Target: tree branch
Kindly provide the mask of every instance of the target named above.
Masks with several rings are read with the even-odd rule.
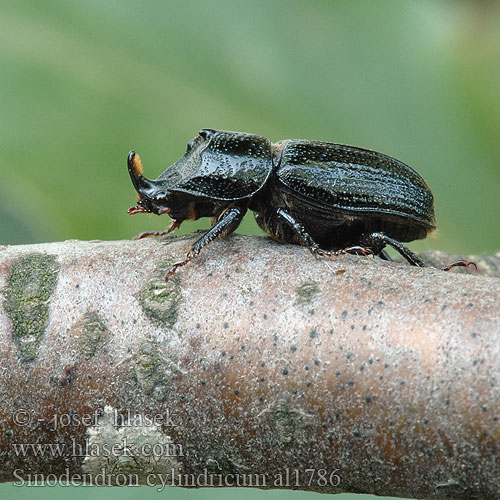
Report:
[[[262,237],[235,236],[210,244],[194,262],[178,271],[167,284],[163,278],[171,264],[183,257],[193,236],[156,241],[78,242],[6,247],[0,249],[0,348],[2,353],[0,395],[0,479],[21,485],[37,479],[118,484],[127,481],[164,487],[169,481],[181,486],[247,486],[289,488],[335,493],[343,491],[422,498],[491,499],[500,497],[500,351],[499,347],[500,319],[499,255],[476,259],[480,273],[459,273],[351,256],[316,260],[302,247],[276,244]],[[433,253],[423,258],[449,262],[454,258]]]

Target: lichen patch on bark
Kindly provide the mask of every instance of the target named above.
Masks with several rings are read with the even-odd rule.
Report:
[[[57,284],[58,272],[58,266],[55,256],[42,254],[30,254],[20,258],[13,263],[8,279],[8,284],[4,293],[5,299],[5,309],[12,323],[13,333],[19,347],[21,356],[24,361],[29,361],[35,358],[42,337],[48,325],[49,309],[49,302]]]
[[[305,282],[299,286],[296,290],[297,297],[295,302],[298,304],[306,304],[310,303],[314,296],[318,294],[320,290],[316,282]]]
[[[177,364],[178,360],[173,355],[171,358],[161,353],[155,341],[146,341],[140,346],[139,351],[134,357],[134,373],[136,381],[144,394],[151,395],[157,399],[162,399],[171,390],[171,377],[176,376],[181,372]]]
[[[88,360],[94,356],[98,351],[109,339],[111,334],[104,321],[95,311],[88,310],[81,319],[71,327],[74,336],[78,338],[81,352],[84,358]]]
[[[143,310],[149,319],[159,326],[170,328],[174,325],[177,319],[177,310],[181,297],[179,276],[173,276],[166,282],[164,277],[174,263],[164,260],[159,263],[147,281],[145,287],[138,293],[137,298]]]
[[[313,414],[308,414],[303,410],[293,405],[291,397],[283,393],[276,398],[265,412],[268,425],[274,430],[273,435],[276,439],[273,445],[283,446],[295,444],[299,445],[307,440],[307,434],[306,428],[317,422]]]

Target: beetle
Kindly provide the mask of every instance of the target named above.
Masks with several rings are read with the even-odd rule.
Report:
[[[174,264],[166,276],[167,280],[180,267],[185,265],[215,238],[232,233],[240,224],[248,209],[254,212],[258,225],[276,241],[304,245],[316,256],[336,256],[344,254],[378,255],[385,260],[391,259],[383,249],[389,244],[412,265],[422,267],[426,264],[402,243],[424,238],[436,228],[433,195],[423,178],[408,165],[390,156],[367,149],[336,143],[293,139],[272,143],[265,137],[253,134],[201,128],[198,135],[189,142],[184,156],[153,181],[144,177],[140,156],[131,150],[127,162],[130,176],[138,195],[138,204],[128,210],[130,215],[141,213],[167,214],[173,219],[167,230],[160,232],[143,232],[135,238],[166,235],[186,221],[206,217],[212,217],[212,227],[192,245],[184,260]],[[476,264],[458,260],[443,270]]]

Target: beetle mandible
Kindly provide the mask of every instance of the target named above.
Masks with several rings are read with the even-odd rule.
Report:
[[[128,156],[128,169],[138,196],[137,205],[128,210],[129,214],[143,213],[168,214],[173,220],[165,232],[142,232],[137,238],[153,235],[164,235],[179,227],[183,221],[212,217],[212,227],[193,244],[185,259],[173,265],[166,279],[196,256],[201,249],[217,237],[230,234],[238,227],[248,209],[252,210],[260,227],[276,241],[304,245],[316,256],[337,256],[343,254],[373,254],[390,261],[384,249],[389,244],[412,265],[422,267],[426,264],[402,243],[424,238],[436,228],[432,193],[422,177],[406,164],[390,156],[367,149],[335,143],[292,139],[271,143],[266,137],[246,133],[203,129],[189,143],[183,157],[154,180],[144,178],[141,158],[132,150]],[[458,260],[443,270],[473,264]]]

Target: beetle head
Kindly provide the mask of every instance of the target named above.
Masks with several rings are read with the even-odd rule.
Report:
[[[128,157],[128,169],[133,183],[138,195],[138,205],[128,210],[130,214],[142,213],[169,214],[175,221],[192,220],[202,217],[212,217],[221,203],[249,198],[264,185],[272,170],[271,145],[268,139],[253,134],[207,129],[201,129],[196,137],[189,142],[185,154],[175,163],[169,167],[154,181],[144,177],[140,157],[132,150]]]
[[[179,201],[179,195],[171,190],[181,180],[196,171],[201,161],[201,153],[207,145],[215,131],[211,129],[202,129],[196,137],[189,142],[184,156],[175,164],[170,167],[156,180],[151,180],[144,177],[142,163],[139,155],[134,151],[129,152],[127,163],[130,176],[138,195],[138,202],[135,207],[131,207],[128,211],[130,215],[141,213],[154,213],[158,215],[169,213],[173,218],[172,208],[178,219],[191,218],[191,212],[185,213],[186,208],[185,193]]]
[[[128,212],[131,216],[138,213],[154,213],[158,215],[166,213],[170,213],[171,209],[168,206],[168,191],[164,190],[165,182],[159,181],[153,181],[144,177],[142,163],[139,155],[134,151],[130,151],[127,162],[130,176],[134,186],[138,194],[138,202],[136,206],[129,209]]]

